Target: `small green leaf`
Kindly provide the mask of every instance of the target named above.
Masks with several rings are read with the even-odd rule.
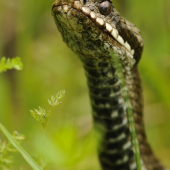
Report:
[[[58,92],[54,98],[53,94],[50,99],[47,99],[48,102],[51,107],[50,110],[47,111],[40,107],[39,107],[38,111],[37,109],[31,110],[30,111],[31,115],[39,122],[42,124],[43,128],[44,131],[49,117],[50,116],[52,111],[54,107],[62,103],[58,101],[65,96],[65,90],[61,90],[59,93]]]
[[[21,141],[25,139],[25,136],[24,135],[19,133],[16,131],[14,131],[13,134],[13,136],[16,140]]]
[[[38,111],[37,109],[31,110],[30,111],[31,115],[39,122],[43,124],[44,122],[45,124],[46,118],[46,112],[43,108],[39,107]]]
[[[7,157],[9,158],[4,158],[2,161],[3,163],[8,164],[12,163],[13,161],[12,157]]]
[[[3,72],[7,71],[9,69],[13,69],[13,68],[17,70],[22,70],[23,69],[23,65],[21,61],[20,57],[16,57],[11,59],[10,58],[6,59],[5,57],[2,57],[0,61],[0,73]]]
[[[52,95],[50,101],[48,98],[48,103],[49,103],[51,107],[57,106],[58,105],[62,103],[58,101],[65,96],[65,90],[61,90],[61,91],[57,93],[55,97]]]
[[[15,68],[17,70],[22,70],[23,69],[23,65],[21,61],[20,57],[15,57],[17,58],[12,58],[11,63],[14,69]]]

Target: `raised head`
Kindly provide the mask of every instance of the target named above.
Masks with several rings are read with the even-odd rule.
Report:
[[[120,56],[124,56],[131,59],[133,64],[138,62],[141,56],[143,47],[143,41],[141,37],[140,32],[135,25],[131,23],[119,15],[119,14],[113,5],[111,1],[93,0],[56,0],[53,5],[52,9],[52,13],[55,19],[56,24],[63,37],[63,39],[74,52],[79,55],[94,57],[99,56],[103,56],[108,55],[112,51]]]

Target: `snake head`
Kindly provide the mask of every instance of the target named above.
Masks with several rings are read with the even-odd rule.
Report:
[[[57,26],[63,37],[63,39],[72,50],[82,59],[85,57],[94,58],[108,57],[108,55],[112,51],[120,57],[127,59],[131,61],[131,65],[137,64],[141,57],[142,52],[143,48],[143,41],[139,31],[136,26],[119,15],[117,11],[114,7],[111,1],[93,0],[57,0],[53,3],[52,10],[52,14],[54,17]]]

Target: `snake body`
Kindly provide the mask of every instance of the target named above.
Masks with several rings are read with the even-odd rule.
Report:
[[[142,117],[143,115],[143,108],[141,82],[137,66],[142,54],[143,46],[143,41],[139,31],[134,24],[121,17],[110,1],[92,0],[56,0],[53,5],[52,10],[52,14],[59,31],[61,32],[64,42],[74,51],[82,62],[86,74],[92,108],[93,117],[94,123],[100,125],[103,130],[99,146],[99,159],[102,169],[103,170],[137,170],[136,160],[134,154],[134,148],[130,132],[130,128],[125,107],[125,100],[123,97],[120,78],[117,70],[115,64],[112,59],[111,52],[118,59],[121,64],[123,73],[130,98],[135,126],[141,157],[142,170],[162,170],[166,169],[162,166],[154,155],[147,141]]]

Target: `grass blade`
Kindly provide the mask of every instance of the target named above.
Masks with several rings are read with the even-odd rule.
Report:
[[[18,151],[32,168],[34,170],[42,170],[42,169],[32,158],[21,146],[14,138],[0,122],[0,129],[8,139],[11,143]]]

